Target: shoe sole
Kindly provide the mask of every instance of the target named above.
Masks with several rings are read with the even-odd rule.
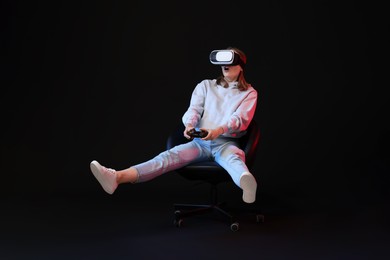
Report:
[[[98,181],[106,192],[109,194],[113,194],[114,191],[108,187],[108,185],[103,177],[102,172],[101,174],[100,169],[101,165],[96,161],[92,161],[90,164],[90,168],[93,174]]]
[[[243,191],[243,201],[247,203],[251,203],[255,202],[256,196],[257,183],[253,175],[249,174],[244,174],[240,179],[240,185]]]

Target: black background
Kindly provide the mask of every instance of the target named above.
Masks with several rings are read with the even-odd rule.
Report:
[[[383,56],[381,49],[385,26],[380,6],[373,4],[368,6],[351,1],[341,3],[306,1],[264,1],[255,5],[243,1],[239,3],[227,1],[202,3],[128,1],[100,2],[40,2],[2,1],[2,89],[1,99],[2,123],[1,152],[3,178],[2,193],[45,192],[88,190],[97,190],[89,171],[89,161],[96,159],[108,166],[119,169],[148,159],[164,149],[167,135],[180,120],[188,105],[191,93],[195,85],[204,78],[215,78],[221,70],[208,62],[208,53],[214,49],[236,46],[244,50],[248,56],[247,79],[260,92],[256,120],[260,123],[262,138],[256,168],[264,190],[277,194],[285,192],[329,193],[329,190],[346,195],[356,192],[374,193],[377,199],[387,194],[388,169],[387,134],[387,109],[386,83],[379,80],[381,69],[378,63]]]
[[[383,78],[386,46],[385,36],[388,32],[384,7],[374,2],[363,3],[356,1],[218,1],[1,1],[1,10],[1,186],[0,193],[4,201],[36,195],[43,196],[93,194],[102,195],[102,190],[89,171],[89,162],[95,159],[109,167],[120,169],[142,162],[164,150],[167,136],[179,122],[188,105],[191,93],[196,84],[206,78],[214,78],[220,74],[220,68],[209,63],[208,56],[211,50],[235,45],[249,56],[245,77],[259,91],[259,101],[255,119],[260,123],[262,137],[254,170],[265,196],[285,201],[296,200],[305,207],[322,206],[387,206],[389,175],[388,98],[385,94],[389,82]],[[168,191],[180,189],[183,180],[176,176],[167,174],[146,184],[128,185],[119,188],[150,201],[163,195],[172,196]]]

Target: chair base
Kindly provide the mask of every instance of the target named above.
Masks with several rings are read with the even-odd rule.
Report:
[[[239,222],[237,221],[237,217],[228,212],[227,210],[223,209],[224,203],[219,203],[217,204],[174,204],[174,210],[175,208],[174,215],[175,215],[174,222],[175,227],[181,227],[185,218],[189,218],[190,217],[203,215],[209,213],[217,213],[225,219],[230,226],[231,231],[239,231]],[[250,210],[239,210],[239,212],[246,212],[251,214],[249,215],[254,215],[257,223],[264,223],[264,215],[257,209],[252,209]]]
[[[210,205],[206,204],[174,204],[175,213],[174,226],[181,227],[184,219],[189,217],[202,215],[209,213],[217,213],[225,219],[229,224],[232,231],[237,231],[239,228],[239,224],[236,220],[236,217],[232,215],[228,212],[222,208],[223,203],[214,204]]]

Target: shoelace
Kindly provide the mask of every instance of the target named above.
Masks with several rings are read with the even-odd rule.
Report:
[[[115,174],[116,170],[109,168],[105,168],[107,167],[102,166],[105,171],[107,171],[112,174]]]

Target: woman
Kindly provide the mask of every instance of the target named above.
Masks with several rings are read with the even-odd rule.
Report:
[[[228,172],[235,184],[243,190],[243,201],[247,203],[253,203],[256,198],[257,181],[249,171],[245,163],[245,155],[238,145],[238,138],[244,135],[255,113],[257,102],[257,92],[245,79],[243,71],[246,63],[246,56],[240,49],[229,47],[228,50],[232,50],[238,58],[238,65],[221,65],[222,75],[215,79],[206,79],[197,84],[192,94],[190,104],[182,119],[185,129],[183,135],[192,141],[179,145],[161,153],[150,160],[130,167],[126,169],[117,171],[113,169],[104,167],[94,160],[90,165],[92,172],[107,193],[113,194],[120,183],[138,183],[151,180],[167,172],[175,170],[195,161],[214,160]],[[204,137],[192,138],[188,133],[194,129],[206,130],[208,134]]]

